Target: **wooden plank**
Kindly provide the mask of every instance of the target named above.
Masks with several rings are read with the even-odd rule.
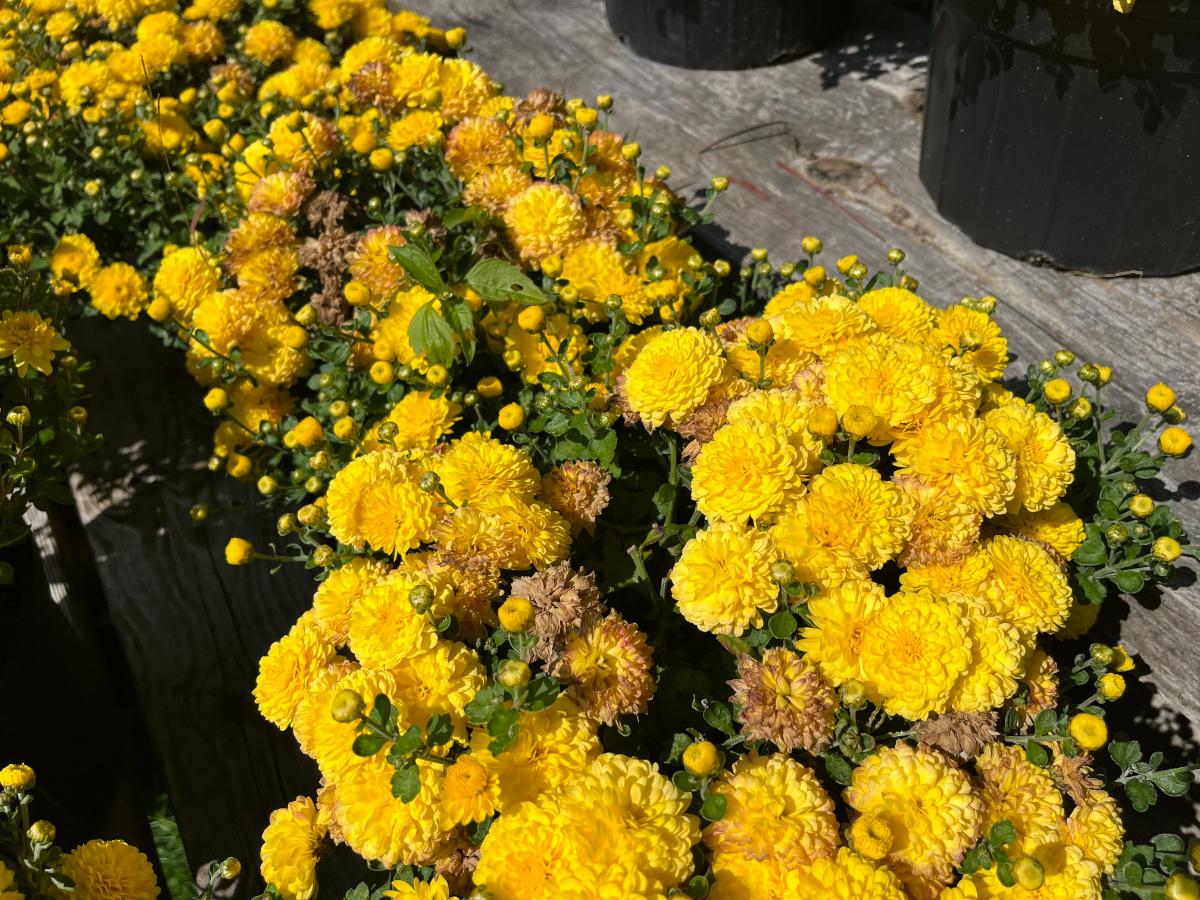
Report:
[[[279,732],[258,715],[252,697],[258,659],[311,602],[312,578],[296,566],[271,577],[266,566],[228,567],[223,558],[224,541],[236,532],[264,546],[273,518],[267,510],[245,508],[252,493],[224,476],[213,476],[205,470],[212,424],[201,403],[202,391],[183,370],[181,354],[160,344],[141,323],[80,322],[71,335],[82,357],[97,361],[87,380],[92,393],[91,422],[106,438],[107,448],[86,461],[75,479],[76,496],[112,618],[130,668],[137,697],[192,866],[233,855],[246,862],[243,891],[255,883],[261,833],[272,810],[317,788],[318,770],[299,751],[291,735]],[[348,882],[350,872],[336,860],[323,870],[331,891]],[[198,528],[189,518],[189,508],[197,501],[209,502],[214,512],[208,523]],[[243,509],[222,514],[219,510],[239,504]]]
[[[752,246],[768,246],[776,259],[798,258],[804,234],[821,235],[832,257],[854,252],[879,265],[889,246],[903,246],[926,299],[943,306],[965,294],[993,294],[1001,300],[998,318],[1011,344],[1015,371],[1063,346],[1115,367],[1119,381],[1110,390],[1129,419],[1139,417],[1144,389],[1161,378],[1174,385],[1184,406],[1200,404],[1200,319],[1195,314],[1200,274],[1167,279],[1097,278],[1035,267],[980,248],[938,215],[917,176],[926,57],[929,39],[929,20],[879,0],[863,0],[852,28],[834,47],[805,59],[758,70],[693,72],[638,59],[607,28],[601,0],[429,0],[422,10],[440,22],[467,25],[474,59],[516,94],[544,84],[571,97],[611,93],[616,99],[614,128],[641,142],[648,166],[669,163],[674,187],[685,197],[699,194],[713,174],[728,175],[732,186],[717,208],[718,230],[708,232],[737,260]],[[1200,629],[1200,589],[1190,582],[1166,593],[1155,609],[1132,604],[1119,634],[1147,663],[1165,728],[1187,731],[1169,710],[1181,711],[1194,732],[1200,725],[1200,671],[1190,647]],[[1177,501],[1200,497],[1200,455],[1194,454],[1165,472],[1165,497]],[[1177,506],[1191,534],[1200,537],[1200,504],[1190,501]]]

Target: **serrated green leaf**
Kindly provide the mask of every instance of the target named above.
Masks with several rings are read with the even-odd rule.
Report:
[[[1011,821],[1006,819],[996,823],[990,830],[989,835],[989,839],[992,844],[996,846],[1002,846],[1015,843],[1017,839],[1017,833]]]
[[[420,749],[423,744],[420,726],[413,724],[393,742],[391,753],[397,756],[406,756]]]
[[[401,246],[391,246],[388,251],[391,258],[402,266],[408,276],[432,293],[440,296],[448,291],[432,257],[423,249],[415,244],[408,243]]]
[[[552,299],[519,269],[510,263],[495,257],[477,262],[467,274],[466,283],[489,303],[500,304],[515,302],[525,305],[539,305],[547,303]]]
[[[426,742],[431,746],[438,746],[446,743],[452,738],[454,729],[453,723],[449,715],[444,713],[439,713],[430,720],[426,728]]]
[[[846,759],[836,753],[825,753],[824,762],[826,772],[832,780],[841,785],[849,785],[853,774],[853,767]]]
[[[448,366],[452,362],[454,353],[454,332],[449,324],[436,309],[433,301],[429,301],[419,308],[410,323],[408,330],[409,341],[415,353],[423,355],[433,363]]]
[[[669,764],[675,763],[681,758],[683,753],[692,742],[692,738],[687,733],[676,733],[673,737],[671,747],[665,762]]]

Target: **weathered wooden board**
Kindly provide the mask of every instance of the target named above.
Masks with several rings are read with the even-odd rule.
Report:
[[[421,9],[440,22],[467,25],[474,59],[515,93],[544,85],[586,99],[605,92],[616,97],[614,128],[641,142],[648,166],[671,165],[673,186],[686,196],[702,191],[713,174],[729,176],[732,186],[717,208],[718,236],[735,260],[751,246],[769,247],[777,260],[800,258],[800,240],[806,233],[821,236],[833,257],[855,252],[878,265],[891,245],[908,251],[907,269],[921,280],[925,299],[944,305],[965,294],[993,294],[1001,300],[999,318],[1015,355],[1014,372],[1064,346],[1115,368],[1119,382],[1110,389],[1130,418],[1139,416],[1144,389],[1161,378],[1176,386],[1184,406],[1200,404],[1200,274],[1168,279],[1096,278],[1031,266],[979,247],[938,216],[917,175],[926,56],[930,31],[927,20],[879,0],[860,1],[854,26],[834,47],[805,59],[758,70],[693,72],[638,59],[609,32],[601,0],[428,0]],[[1200,630],[1200,589],[1188,584],[1166,594],[1153,613],[1134,603],[1121,629],[1122,638],[1143,656],[1159,691],[1154,703],[1183,712],[1193,731],[1200,727],[1200,671],[1192,649]],[[1200,498],[1200,454],[1168,468],[1167,497],[1176,500]],[[1200,503],[1179,507],[1191,533],[1200,537]],[[1164,710],[1160,727],[1187,731]]]
[[[279,732],[260,717],[251,698],[259,656],[285,633],[311,600],[311,575],[288,567],[273,577],[265,566],[233,568],[224,563],[223,545],[232,532],[263,545],[270,539],[271,515],[261,510],[221,514],[220,509],[251,500],[250,492],[204,468],[212,427],[201,403],[202,391],[183,370],[178,352],[162,346],[141,323],[90,321],[81,323],[71,336],[83,356],[98,361],[90,377],[92,424],[107,437],[107,449],[88,460],[75,479],[76,496],[112,618],[130,668],[137,698],[193,867],[234,854],[247,862],[244,892],[255,879],[260,838],[270,812],[318,785],[317,768],[301,755],[291,735]],[[209,522],[198,528],[189,518],[189,508],[200,500],[214,508]],[[331,886],[344,880],[335,862],[329,874]]]

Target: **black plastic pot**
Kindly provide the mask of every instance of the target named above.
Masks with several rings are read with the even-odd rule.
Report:
[[[1019,258],[1103,274],[1135,273],[1169,275],[1200,267],[1200,0],[1139,0],[1130,14],[1115,13],[1107,0],[936,0],[920,173],[940,212],[978,243]]]
[[[614,33],[638,55],[666,64],[693,69],[744,69],[768,65],[819,49],[838,35],[850,21],[853,0],[606,0],[607,16]]]

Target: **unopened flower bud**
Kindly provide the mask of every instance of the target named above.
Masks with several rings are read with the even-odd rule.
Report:
[[[31,842],[37,844],[52,844],[56,836],[56,829],[52,822],[45,820],[37,820],[29,828],[27,833]]]
[[[497,681],[504,687],[511,690],[523,688],[529,683],[531,676],[530,667],[524,661],[508,659],[502,662],[498,668],[497,675]]]
[[[509,598],[499,607],[498,616],[502,628],[509,633],[520,633],[525,631],[534,620],[534,610],[531,602],[526,597],[514,596]]]
[[[780,559],[773,562],[770,571],[772,581],[782,586],[786,586],[794,583],[796,579],[796,569],[788,560]]]
[[[1018,886],[1027,891],[1036,891],[1042,887],[1044,880],[1044,869],[1041,863],[1035,858],[1026,856],[1019,858],[1012,863],[1011,873]]]
[[[432,606],[434,602],[435,596],[433,589],[428,585],[424,584],[420,584],[415,586],[410,590],[408,598],[410,604],[413,609],[420,613],[427,612]]]
[[[343,689],[337,693],[333,699],[331,707],[331,715],[334,721],[345,724],[357,721],[363,716],[366,706],[363,696],[356,691],[349,689]]]
[[[900,248],[890,248],[887,252],[887,259],[890,264],[894,266],[899,265],[906,257],[905,251]]]
[[[209,512],[209,507],[207,503],[196,503],[189,510],[189,515],[192,520],[197,523],[203,522],[208,518]]]
[[[712,776],[720,769],[721,761],[718,749],[711,741],[694,741],[683,751],[682,760],[685,769],[694,776],[704,778]]]
[[[1075,360],[1075,355],[1072,351],[1065,349],[1060,349],[1054,353],[1054,360],[1057,365],[1061,367],[1065,367],[1073,364]]]
[[[866,687],[862,682],[855,679],[851,679],[843,683],[839,691],[842,704],[850,709],[856,709],[862,707],[866,702]]]

